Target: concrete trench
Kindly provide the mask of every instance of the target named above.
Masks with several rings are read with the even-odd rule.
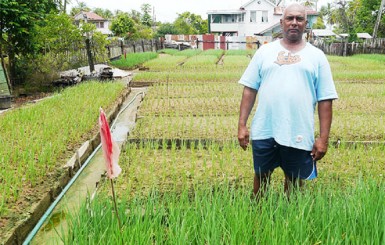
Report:
[[[100,137],[97,133],[91,140],[85,141],[72,157],[64,166],[68,171],[55,183],[49,192],[33,208],[29,217],[24,220],[19,222],[6,240],[4,244],[20,244],[25,243],[28,235],[43,216],[53,202],[72,179],[76,172],[80,170],[83,164],[88,160],[88,164],[83,170],[78,177],[52,211],[41,227],[31,240],[29,244],[63,244],[58,234],[57,230],[61,231],[66,229],[66,216],[70,209],[72,213],[80,208],[80,204],[84,202],[89,195],[97,190],[97,185],[103,177],[105,173],[105,164],[101,148],[95,152],[100,143]],[[111,111],[106,112],[108,120],[109,120],[113,138],[120,147],[126,142],[129,132],[134,128],[137,117],[137,111],[144,97],[147,87],[139,88],[134,88],[128,87],[119,99],[114,107]],[[127,107],[130,102],[133,103]],[[119,114],[118,118],[115,117]],[[92,158],[90,156],[94,154]]]
[[[63,199],[56,207],[32,241],[31,244],[58,244],[62,243],[56,229],[61,231],[65,230],[67,226],[66,219],[66,215],[68,211],[74,212],[80,208],[79,204],[84,202],[88,196],[97,190],[97,185],[105,173],[105,164],[102,150],[100,148],[78,178],[65,195]],[[114,126],[111,126],[112,134],[114,141],[121,147],[126,142],[128,134],[134,127],[135,125],[137,114],[137,110],[143,98],[143,95],[139,95],[132,104],[119,115]],[[135,95],[146,91],[146,88],[132,88],[130,93],[123,102],[121,108],[123,108],[133,99]]]

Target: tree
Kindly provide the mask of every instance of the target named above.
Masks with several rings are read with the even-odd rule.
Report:
[[[151,5],[149,4],[144,4],[140,6],[143,13],[141,17],[141,23],[146,26],[151,27],[152,25],[152,18],[150,14],[151,12]]]
[[[336,9],[334,8],[333,7],[331,3],[327,3],[327,5],[321,7],[320,14],[322,16],[323,20],[325,20],[327,24],[331,25],[330,26],[334,25],[337,21],[337,17],[336,16],[338,15]]]
[[[177,29],[173,24],[169,23],[163,23],[157,28],[157,32],[156,32],[155,36],[159,38],[159,37],[163,37],[168,34],[175,35],[175,34],[179,34]]]
[[[135,27],[134,21],[132,19],[129,15],[130,14],[123,12],[121,12],[112,20],[110,29],[114,34],[114,35],[122,37],[130,38],[131,36],[136,34],[137,30]]]
[[[208,25],[207,21],[203,20],[200,15],[196,15],[192,13],[188,12],[184,12],[184,13],[178,15],[177,19],[174,21],[174,25],[176,29],[177,29],[179,34],[202,34],[207,33],[208,29]]]
[[[325,29],[326,27],[323,20],[321,16],[318,16],[317,19],[316,23],[313,24],[312,28],[315,29]]]
[[[72,8],[70,12],[70,15],[74,16],[82,11],[88,12],[91,11],[91,7],[90,9],[85,2],[78,2],[77,1],[78,5]]]
[[[381,0],[354,0],[354,4],[358,6],[356,13],[354,27],[358,32],[363,32],[372,33],[374,29],[376,21],[378,18],[380,13],[379,12]],[[378,27],[377,32],[377,37],[385,37],[385,20],[384,11],[383,11],[381,20]]]
[[[106,9],[99,8],[95,8],[94,7],[93,12],[97,14],[105,19],[111,19],[113,17],[113,13],[110,10]]]
[[[7,53],[9,58],[10,76],[11,83],[14,85],[16,81],[17,77],[16,67],[17,55],[30,53],[35,51],[35,44],[31,41],[33,34],[34,26],[40,23],[44,19],[46,15],[52,11],[57,12],[57,6],[53,0],[21,0],[17,1],[13,0],[0,0],[0,54],[4,52]]]

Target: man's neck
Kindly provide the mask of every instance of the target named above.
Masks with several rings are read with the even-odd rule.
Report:
[[[305,47],[306,43],[303,39],[298,40],[294,41],[288,40],[284,38],[280,40],[281,45],[288,50],[294,53],[299,51],[303,49]]]

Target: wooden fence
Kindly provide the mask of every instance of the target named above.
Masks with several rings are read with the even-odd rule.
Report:
[[[329,55],[348,56],[356,54],[385,54],[385,38],[378,38],[376,39],[368,39],[363,42],[355,43],[339,42],[341,43],[331,43],[329,44],[325,42],[321,42],[315,45]]]
[[[152,40],[145,40],[141,39],[143,40],[131,41],[126,40],[122,41],[116,41],[111,43],[111,44],[106,47],[109,59],[115,59],[126,53],[148,52],[151,51],[155,52],[160,49],[164,48],[163,40],[154,39]]]
[[[193,43],[192,47],[204,50],[212,48],[217,49],[257,49],[259,45],[271,41],[270,39],[264,39],[260,37],[252,39],[248,37],[214,37],[210,39],[211,35],[171,35],[166,35],[166,40],[160,39],[129,41],[116,41],[107,46],[107,54],[109,59],[115,59],[126,53],[132,53],[153,51],[154,52],[164,48],[165,41],[175,40],[189,42]],[[376,39],[368,39],[363,42],[353,43],[340,42],[336,43],[319,42],[315,45],[329,55],[346,56],[357,54],[385,54],[385,38],[378,38]],[[183,36],[183,40],[179,37]]]

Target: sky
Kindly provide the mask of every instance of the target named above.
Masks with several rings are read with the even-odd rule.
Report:
[[[178,14],[188,11],[192,13],[201,15],[202,19],[207,19],[207,11],[212,10],[233,10],[237,9],[244,4],[248,3],[251,0],[188,0],[190,1],[182,0],[78,0],[86,3],[86,5],[92,9],[97,8],[109,9],[113,12],[116,10],[120,10],[126,12],[133,10],[141,11],[140,6],[146,3],[150,4],[155,10],[156,21],[167,22],[173,22],[177,18]],[[72,4],[70,4],[68,10],[70,10],[73,6],[77,6],[77,0],[71,0]],[[320,5],[332,0],[319,0]]]

